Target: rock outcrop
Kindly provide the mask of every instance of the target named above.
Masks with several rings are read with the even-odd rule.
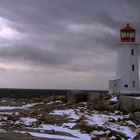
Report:
[[[119,98],[119,103],[118,108],[123,111],[129,112],[134,111],[140,111],[140,97],[134,97],[130,96],[120,95]]]

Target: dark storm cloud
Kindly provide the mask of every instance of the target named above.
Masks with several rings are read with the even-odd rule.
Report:
[[[54,0],[56,1],[48,0],[0,0],[0,17],[8,20],[7,23],[11,28],[25,35],[23,39],[20,40],[20,46],[13,46],[13,42],[8,44],[6,47],[0,47],[0,57],[2,58],[26,61],[32,62],[33,64],[38,63],[36,64],[44,65],[44,64],[53,66],[64,65],[70,65],[72,61],[82,58],[84,53],[84,58],[88,60],[89,57],[88,52],[93,51],[93,54],[98,52],[100,53],[103,48],[107,49],[108,53],[116,49],[112,43],[119,42],[119,28],[127,22],[131,21],[132,23],[137,29],[139,33],[137,35],[139,39],[139,35],[140,37],[139,16],[140,9],[134,10],[134,9],[140,3],[136,1],[133,2],[129,0],[118,1],[114,2],[115,1],[108,0],[104,3],[103,1],[99,0],[78,0],[74,1],[68,0]],[[139,18],[133,20],[134,15]],[[16,44],[18,42],[14,42]],[[82,67],[79,68],[83,69]]]
[[[117,46],[116,44],[119,40],[119,29],[129,22],[137,31],[137,40],[140,40],[140,15],[139,17],[140,9],[140,1],[136,0],[118,0],[114,1],[110,0],[102,1],[104,0],[0,0],[0,73],[1,71],[0,85],[6,87],[20,87],[58,88],[66,88],[103,89],[107,89],[108,81],[115,72],[117,61]],[[25,73],[29,70],[30,74]],[[35,75],[32,71],[36,71]]]
[[[9,47],[3,46],[5,47],[0,47],[0,58],[4,58],[11,61],[24,61],[38,65],[48,65],[53,66],[62,65],[68,63],[70,61],[69,56],[70,55],[62,51],[55,51],[44,48],[40,48],[27,46],[23,46],[14,44],[14,45]]]

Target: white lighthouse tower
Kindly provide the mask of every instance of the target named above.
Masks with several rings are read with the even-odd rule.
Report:
[[[109,91],[110,93],[119,94],[130,94],[128,95],[140,94],[139,87],[139,77],[138,66],[137,55],[137,51],[138,43],[135,42],[135,29],[134,29],[127,24],[126,27],[122,28],[120,31],[120,43],[117,44],[119,51],[118,62],[116,74],[116,78],[114,80],[110,80],[109,83]]]

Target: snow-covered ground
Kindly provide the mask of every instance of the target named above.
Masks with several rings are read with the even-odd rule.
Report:
[[[28,114],[22,116],[17,110],[14,113],[15,116],[17,116],[18,120],[14,121],[12,120],[8,120],[9,116],[13,116],[13,112],[9,112],[15,110],[13,109],[29,110],[30,112],[30,108],[36,105],[43,104],[43,103],[29,103],[21,106],[0,106],[0,127],[2,128],[3,125],[5,125],[6,121],[12,125],[16,125],[21,124],[23,128],[22,130],[13,130],[13,132],[26,134],[27,133],[31,135],[36,137],[60,139],[69,140],[91,140],[91,136],[92,137],[103,135],[107,135],[107,136],[112,132],[110,131],[118,132],[124,135],[130,139],[128,140],[133,140],[133,139],[140,131],[140,126],[136,124],[131,120],[129,118],[131,114],[123,115],[122,112],[118,111],[114,111],[113,113],[105,111],[88,110],[87,107],[86,103],[83,103],[83,107],[67,108],[61,110],[59,107],[59,109],[55,108],[52,110],[47,114],[50,118],[50,116],[55,116],[55,117],[59,116],[60,119],[67,118],[67,121],[65,121],[61,124],[57,123],[53,124],[46,123],[42,121],[40,125],[39,117],[43,116],[45,114],[40,114],[37,116],[35,116]],[[93,132],[89,133],[85,131],[81,131],[79,127],[75,127],[78,123],[79,122],[83,122],[85,125],[89,126],[98,127],[102,127],[105,129],[101,130],[93,130]],[[57,103],[60,104],[64,104],[60,101],[52,101],[45,104],[44,105],[44,107],[52,105]],[[116,136],[115,135],[111,135],[109,139],[110,140],[115,140]],[[117,101],[117,97],[113,97],[110,101]],[[5,132],[5,130],[1,128],[0,132]],[[36,109],[34,111],[37,113]]]
[[[118,115],[117,112],[110,114],[112,113],[103,114],[103,112],[93,111],[92,115],[88,115],[88,113],[85,108],[85,112],[83,113],[79,112],[81,111],[77,109],[74,109],[76,110],[70,109],[66,110],[56,110],[49,114],[62,115],[67,115],[68,118],[71,118],[75,120],[75,121],[79,119],[83,116],[85,117],[85,121],[86,121],[88,125],[97,126],[101,126],[105,128],[108,128],[114,131],[116,131],[122,133],[131,139],[133,139],[140,131],[140,127],[139,130],[137,126],[134,122],[130,121],[125,121],[125,123],[119,123],[118,120],[122,121],[125,117],[126,119],[130,116],[128,115],[121,115],[123,114]],[[133,125],[133,129],[129,126],[129,125]],[[116,99],[112,99],[115,100],[116,102]],[[104,131],[103,133],[105,133]]]

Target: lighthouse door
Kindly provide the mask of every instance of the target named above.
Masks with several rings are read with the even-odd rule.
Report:
[[[120,93],[120,78],[112,80],[109,81],[109,93],[118,94]]]

